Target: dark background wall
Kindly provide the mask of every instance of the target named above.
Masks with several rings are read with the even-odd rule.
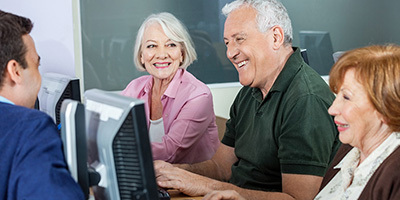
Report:
[[[81,0],[80,7],[81,12],[83,67],[85,89],[98,88],[109,90],[121,90],[127,85],[129,81],[147,73],[139,73],[133,65],[132,51],[137,30],[144,19],[150,14],[164,11],[171,12],[187,26],[194,41],[199,59],[192,65],[187,69],[201,80],[209,84],[214,83],[238,82],[237,74],[234,68],[226,58],[225,53],[225,47],[222,39],[224,18],[221,14],[221,9],[229,0],[120,0],[116,1],[96,0]],[[299,47],[299,30],[329,31],[334,51],[342,51],[372,44],[396,43],[400,45],[400,15],[398,11],[400,7],[400,1],[396,0],[336,0],[332,1],[320,0],[281,0],[287,9],[292,20],[294,40],[293,44]]]
[[[336,0],[332,1],[320,0],[303,0],[299,1],[291,0],[280,0],[286,7],[292,20],[294,39],[294,45],[299,45],[299,39],[298,32],[301,30],[318,30],[330,32],[331,39],[334,51],[341,51],[372,44],[396,43],[400,45],[400,12],[398,12],[400,8],[400,1],[396,0],[382,0],[378,1],[374,0]]]

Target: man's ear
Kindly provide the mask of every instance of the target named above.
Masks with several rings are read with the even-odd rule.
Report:
[[[10,60],[7,64],[6,74],[10,77],[10,81],[17,84],[22,82],[22,71],[23,69],[21,65],[15,60]]]
[[[274,46],[273,44],[274,49],[278,49],[283,45],[284,41],[284,32],[282,28],[283,27],[277,26],[272,27],[271,29],[273,36],[274,42]]]

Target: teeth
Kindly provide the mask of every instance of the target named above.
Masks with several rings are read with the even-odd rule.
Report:
[[[239,63],[238,62],[238,67],[241,67],[247,63],[249,62],[247,61],[243,61]]]
[[[169,65],[169,63],[159,64],[155,63],[154,65],[158,67],[165,67]]]
[[[335,124],[339,127],[341,127],[346,128],[350,126],[347,124],[342,124],[344,125],[339,124]]]

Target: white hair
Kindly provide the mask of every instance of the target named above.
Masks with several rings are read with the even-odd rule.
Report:
[[[146,27],[151,24],[156,23],[160,24],[164,32],[168,38],[177,43],[181,44],[183,53],[183,61],[179,67],[180,68],[185,69],[192,63],[197,59],[197,55],[194,46],[193,42],[186,28],[181,21],[179,21],[176,17],[171,14],[166,12],[156,14],[152,14],[146,18],[140,27],[138,31],[134,48],[133,55],[134,59],[134,63],[136,67],[139,71],[145,71],[145,66],[141,62],[140,58],[142,42],[144,33]]]
[[[286,9],[280,1],[274,0],[236,0],[226,5],[222,8],[222,12],[226,17],[233,11],[243,6],[250,6],[254,8],[257,12],[256,23],[257,21],[258,28],[260,32],[265,32],[269,30],[274,26],[278,25],[283,29],[284,33],[284,44],[291,44],[293,39],[292,27],[290,19]]]

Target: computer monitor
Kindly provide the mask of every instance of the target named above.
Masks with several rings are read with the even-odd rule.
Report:
[[[45,73],[42,77],[42,82],[41,87],[39,91],[38,98],[38,106],[34,106],[52,117],[56,125],[60,125],[60,113],[61,105],[64,99],[71,99],[81,101],[80,92],[79,79],[74,77],[70,77],[62,74],[54,73]]]
[[[330,37],[329,32],[325,31],[299,31],[300,41],[300,48],[306,49],[309,65],[322,76],[325,75],[329,75],[330,69],[334,63],[332,55],[333,53],[333,49]]]
[[[79,102],[74,100],[67,99],[63,101],[60,112],[61,124],[61,136],[63,143],[63,147],[65,159],[67,163],[71,175],[74,179],[80,186],[87,200],[89,193],[89,176],[87,162],[86,132],[85,113],[85,109],[84,105]]]
[[[300,50],[301,54],[301,55],[305,63],[309,65],[309,62],[307,54],[307,50],[306,49],[302,49]]]
[[[153,200],[159,199],[154,170],[153,165],[153,161],[146,121],[143,101],[120,95],[114,92],[109,92],[96,89],[86,90],[84,97],[85,97],[87,136],[88,158],[88,164],[100,174],[101,179],[98,185],[91,188],[96,199],[130,199]]]
[[[344,51],[336,51],[338,52],[334,52],[332,56],[333,56],[334,62],[336,63],[341,56],[346,52]]]

